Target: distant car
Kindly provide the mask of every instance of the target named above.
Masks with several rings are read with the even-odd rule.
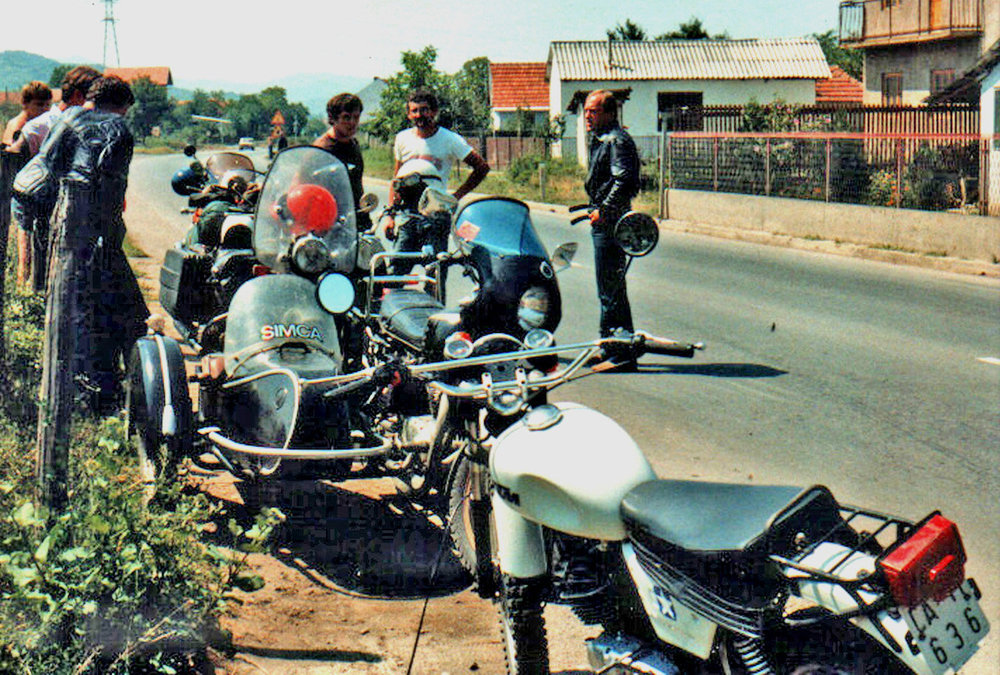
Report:
[[[253,138],[249,137],[241,137],[238,142],[238,150],[245,150],[254,151],[254,142]]]

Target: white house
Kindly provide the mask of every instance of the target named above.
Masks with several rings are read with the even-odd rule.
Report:
[[[531,127],[540,122],[545,123],[548,118],[548,84],[546,80],[546,64],[542,62],[520,62],[498,63],[491,62],[489,66],[490,70],[490,95],[492,128],[495,130],[520,131],[530,135]],[[525,123],[529,123],[529,129],[520,129]]]
[[[586,161],[586,141],[580,105],[587,93],[596,89],[609,89],[615,92],[622,104],[621,119],[645,155],[655,155],[658,145],[660,113],[679,108],[783,101],[794,104],[814,104],[817,80],[831,78],[831,72],[818,42],[812,38],[780,39],[633,41],[580,41],[551,43],[547,63],[550,115],[565,115],[566,124],[563,140],[554,147],[554,153],[566,157],[577,157],[583,165]]]

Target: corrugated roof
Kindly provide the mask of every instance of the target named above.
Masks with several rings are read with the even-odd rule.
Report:
[[[117,68],[106,68],[103,75],[115,75],[130,83],[141,78],[146,77],[154,84],[163,86],[172,85],[172,75],[169,67],[144,67],[130,68],[121,67]]]
[[[831,74],[830,79],[817,79],[815,85],[816,103],[861,104],[863,100],[864,89],[862,83],[849,75],[840,66],[830,66]]]
[[[786,39],[627,41],[598,41],[554,42],[550,45],[548,65],[557,64],[560,77],[564,80],[693,80],[718,79],[825,79],[830,77],[830,71],[818,42],[813,38]]]
[[[515,62],[513,63],[490,63],[491,89],[490,95],[492,108],[500,110],[529,109],[547,109],[549,104],[549,92],[546,71],[546,62]]]

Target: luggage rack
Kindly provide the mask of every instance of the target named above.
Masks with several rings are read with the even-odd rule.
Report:
[[[877,586],[878,574],[859,575],[854,578],[846,578],[836,573],[857,554],[880,556],[895,543],[905,538],[914,529],[915,524],[908,520],[866,509],[839,504],[842,521],[800,551],[791,559],[773,553],[769,557],[772,561],[784,567],[793,569],[806,575],[803,579],[826,582],[838,586],[848,593],[856,605],[855,609],[832,616],[826,613],[817,613],[807,618],[783,618],[787,626],[798,627],[818,624],[834,618],[842,619],[870,615],[893,605],[892,601],[886,590]],[[821,543],[830,541],[842,543],[847,539],[854,540],[828,570],[821,570],[798,562],[813,552]],[[887,643],[899,654],[903,648],[879,621],[871,621],[872,625],[879,631]],[[865,599],[862,592],[875,597],[870,601]]]

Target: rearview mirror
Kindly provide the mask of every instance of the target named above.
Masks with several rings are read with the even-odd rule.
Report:
[[[656,221],[650,216],[646,214],[630,211],[621,217],[615,227],[614,234],[616,240],[627,255],[634,257],[642,257],[651,252],[658,245],[659,231]]]
[[[554,270],[558,273],[570,267],[578,249],[578,243],[574,242],[567,242],[557,247],[552,255],[552,262]]]
[[[357,210],[364,213],[369,213],[379,206],[379,197],[373,193],[365,193],[360,198],[357,206]]]

